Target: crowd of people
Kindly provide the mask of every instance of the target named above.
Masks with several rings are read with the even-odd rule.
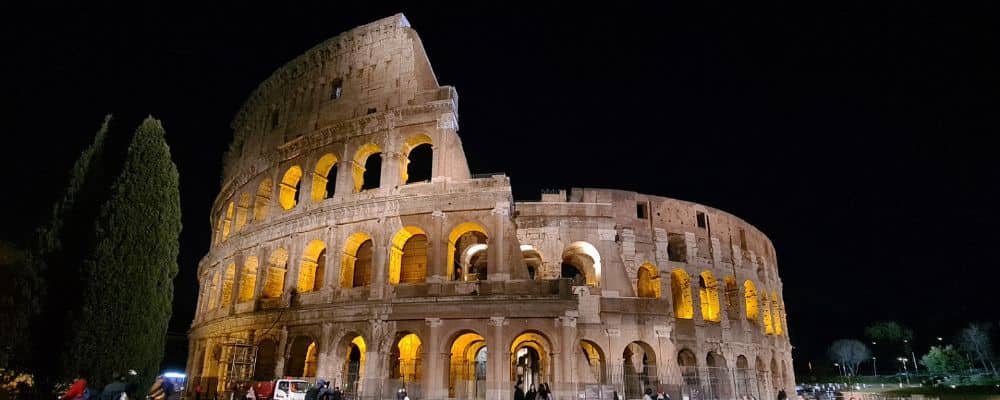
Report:
[[[152,400],[171,400],[176,399],[178,394],[171,381],[166,379],[162,376],[158,376],[154,383],[146,393],[142,394],[137,393],[137,386],[132,378],[137,374],[130,370],[128,374],[113,373],[111,381],[100,390],[90,387],[86,379],[81,376],[76,377],[66,392],[59,396],[57,400],[127,400],[142,397]]]

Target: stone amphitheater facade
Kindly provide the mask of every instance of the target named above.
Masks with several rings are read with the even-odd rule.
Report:
[[[226,157],[222,187],[210,218],[214,233],[211,248],[198,267],[200,289],[196,316],[189,333],[188,390],[200,385],[210,393],[232,389],[232,382],[290,376],[327,379],[359,399],[393,398],[397,388],[405,386],[413,399],[471,398],[512,399],[515,381],[528,387],[545,383],[557,398],[608,398],[614,390],[625,398],[639,398],[646,387],[692,398],[774,398],[779,388],[790,392],[794,385],[790,344],[774,247],[762,232],[734,215],[696,203],[620,190],[578,188],[542,193],[539,201],[513,201],[509,178],[501,174],[471,175],[458,133],[457,90],[439,85],[418,36],[401,14],[347,31],[318,45],[279,69],[255,90],[233,120],[234,140]]]

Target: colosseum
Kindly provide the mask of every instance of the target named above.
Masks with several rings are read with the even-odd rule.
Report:
[[[526,389],[546,385],[557,399],[641,398],[647,387],[679,399],[774,398],[779,389],[794,394],[791,352],[775,250],[762,232],[734,215],[701,204],[620,190],[579,188],[546,191],[533,201],[514,201],[508,176],[470,172],[458,131],[457,89],[439,85],[420,39],[401,13],[352,29],[322,43],[277,70],[253,91],[232,122],[234,138],[225,158],[222,184],[210,217],[213,234],[210,250],[197,267],[200,287],[196,316],[189,333],[188,390],[201,385],[208,395],[227,392],[242,382],[294,377],[331,380],[353,399],[390,399],[403,386],[414,399],[512,399],[517,381]]]

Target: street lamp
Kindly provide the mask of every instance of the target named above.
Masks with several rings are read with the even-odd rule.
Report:
[[[838,363],[834,363],[834,366],[837,367],[839,372],[841,372],[842,376],[844,376],[844,370],[842,366]]]
[[[872,358],[873,362],[873,366],[874,376],[878,378],[877,369],[876,357],[873,356]]]

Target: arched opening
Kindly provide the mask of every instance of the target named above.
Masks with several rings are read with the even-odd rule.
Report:
[[[473,332],[467,332],[460,335],[453,340],[450,349],[451,349],[449,379],[449,397],[456,399],[484,399],[486,391],[486,368],[488,357],[485,337]]]
[[[690,284],[690,278],[684,269],[677,268],[671,271],[671,291],[675,316],[678,319],[693,319],[693,302]]]
[[[298,165],[294,165],[285,172],[279,187],[279,205],[285,210],[289,210],[293,208],[298,204],[299,198],[300,186],[302,174],[302,170]]]
[[[286,375],[305,377],[314,377],[316,373],[317,354],[315,341],[306,336],[296,336],[291,342],[288,364],[286,368]]]
[[[239,201],[237,205],[235,224],[235,229],[237,232],[242,231],[249,221],[248,220],[248,216],[251,199],[249,193],[245,192],[240,194]]]
[[[380,184],[381,165],[382,161],[381,153],[382,151],[380,147],[374,144],[368,143],[360,147],[354,155],[352,173],[354,180],[354,191],[359,192],[370,189],[378,188]]]
[[[733,398],[730,394],[731,388],[726,360],[721,354],[714,352],[709,352],[707,356],[706,361],[708,368],[709,388],[710,392],[707,398]]]
[[[466,280],[488,280],[488,247],[484,244],[475,244],[468,246],[462,256],[463,274]]]
[[[757,322],[759,317],[759,313],[757,292],[755,286],[752,281],[746,280],[744,283],[744,291],[746,315],[747,320]]]
[[[408,226],[399,230],[393,237],[390,249],[389,270],[389,284],[425,282],[427,270],[427,256],[428,240],[426,234],[422,229],[412,226]]]
[[[687,349],[682,349],[678,354],[677,361],[681,374],[683,384],[681,389],[682,393],[682,397],[687,397],[692,398],[696,397],[701,398],[701,383],[697,363],[697,358],[691,350]]]
[[[531,386],[552,381],[550,371],[550,349],[549,341],[542,334],[535,332],[527,332],[521,334],[514,339],[511,345],[511,375],[514,382],[522,382],[522,388],[530,388]]]
[[[366,344],[364,340],[361,336],[354,336],[350,341],[344,344],[345,348],[345,360],[342,373],[343,379],[342,392],[347,395],[352,395],[352,397],[360,392],[360,385],[362,381],[366,357]]]
[[[765,287],[765,289],[761,295],[761,308],[763,308],[763,319],[765,331],[765,334],[774,334],[774,330],[772,318],[770,302]]]
[[[287,270],[288,252],[283,248],[277,248],[272,252],[268,261],[268,265],[262,297],[267,298],[276,298],[281,297],[284,289],[284,283]]]
[[[705,321],[717,322],[720,321],[720,309],[718,285],[717,281],[714,276],[710,271],[703,271],[699,276],[699,296],[702,316]]]
[[[248,256],[245,261],[240,283],[239,302],[246,302],[254,299],[259,262],[256,256]]]
[[[271,200],[273,183],[270,178],[266,178],[261,181],[255,198],[253,220],[256,222],[262,221],[266,218],[269,205]]]
[[[320,240],[313,240],[308,243],[304,251],[300,266],[297,288],[299,293],[305,293],[315,291],[322,289],[326,262],[326,246],[324,242]]]
[[[586,340],[580,340],[580,346],[581,352],[578,361],[578,371],[580,371],[580,378],[582,383],[604,384],[608,383],[606,360],[602,350],[596,343]]]
[[[739,355],[737,358],[735,376],[736,383],[735,381],[736,398],[742,398],[752,396],[759,398],[755,390],[756,386],[754,383],[754,376],[753,372],[750,368],[747,358],[743,355]]]
[[[731,276],[724,277],[725,287],[725,301],[727,313],[730,319],[736,319],[739,315],[739,289],[735,277]]]
[[[259,381],[270,380],[275,377],[277,343],[271,339],[265,339],[257,344],[257,351],[254,369],[254,379]]]
[[[228,237],[230,233],[232,225],[234,214],[234,202],[229,202],[224,215],[223,221],[222,236],[222,240],[225,241]]]
[[[219,302],[219,287],[221,279],[221,271],[217,270],[212,274],[212,279],[209,294],[209,298],[208,309],[211,310],[215,309]]]
[[[433,152],[431,138],[425,134],[417,134],[408,138],[404,144],[402,149],[401,180],[404,184],[427,181],[431,180]]]
[[[776,291],[772,291],[770,299],[771,299],[771,317],[773,322],[774,328],[774,333],[779,336],[783,333],[781,317],[782,314],[779,300],[778,299]]]
[[[521,245],[520,247],[522,254],[522,258],[527,269],[528,277],[531,280],[541,279],[542,277],[543,260],[541,254],[531,245]]]
[[[601,268],[601,262],[600,255],[597,250],[592,244],[582,241],[578,241],[570,244],[563,252],[562,259],[561,277],[570,279],[574,279],[574,285],[582,285],[597,286],[600,280]]]
[[[219,307],[225,308],[231,303],[232,299],[234,280],[235,278],[236,266],[235,262],[226,267],[224,278],[223,280],[222,293],[222,299]]]
[[[471,246],[479,244],[486,245],[488,241],[488,236],[486,230],[480,225],[474,222],[465,222],[456,226],[449,235],[448,255],[447,263],[448,267],[448,276],[450,280],[465,280],[465,273],[467,270],[467,265],[463,265],[464,260],[462,256],[467,250]]]
[[[373,241],[369,235],[365,233],[360,232],[352,234],[347,240],[342,257],[341,275],[340,283],[342,288],[364,287],[370,284],[373,264]]]
[[[390,378],[399,381],[397,387],[405,387],[419,382],[422,375],[421,365],[422,353],[422,342],[416,334],[403,332],[397,335],[395,346],[393,346],[390,361],[393,363],[390,368]]]
[[[337,157],[332,154],[327,153],[318,160],[313,171],[312,182],[312,198],[313,202],[319,202],[325,199],[330,198],[335,194],[336,176],[336,170]]]
[[[639,267],[637,285],[637,293],[638,297],[651,298],[655,298],[657,299],[661,297],[661,283],[659,274],[656,267],[652,264],[646,263]]]
[[[655,353],[650,345],[644,342],[638,341],[634,341],[627,345],[623,352],[623,373],[625,398],[630,399],[641,398],[646,388],[650,388],[655,392],[657,389],[658,383],[656,367],[657,363]]]

